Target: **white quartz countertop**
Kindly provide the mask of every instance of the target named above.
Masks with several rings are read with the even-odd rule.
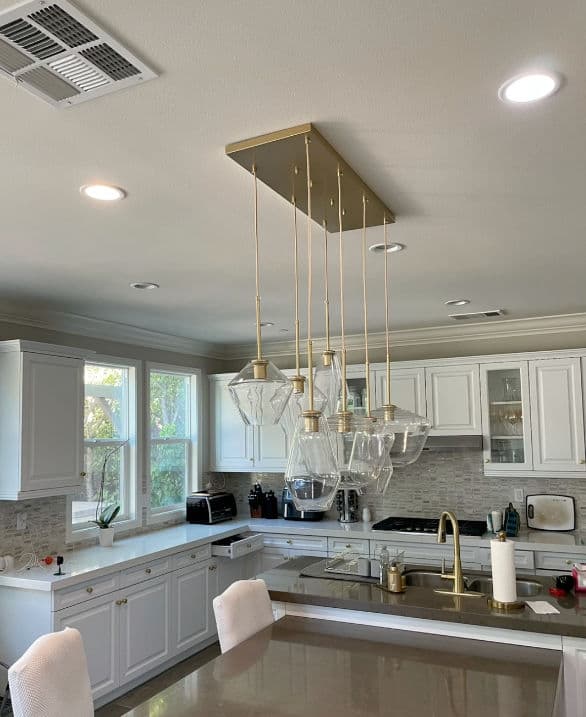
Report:
[[[26,570],[18,570],[23,561],[16,555],[16,570],[0,573],[0,586],[49,591],[68,587],[109,572],[122,569],[185,549],[193,548],[247,530],[257,532],[290,535],[312,535],[326,537],[345,536],[349,539],[387,540],[399,543],[436,544],[436,537],[432,534],[407,534],[385,531],[372,531],[372,523],[341,524],[335,520],[325,520],[317,522],[305,522],[280,519],[252,519],[248,518],[230,521],[211,526],[182,524],[130,537],[116,537],[113,548],[104,548],[96,544],[64,552],[65,562],[63,568],[65,575],[55,577],[56,566]],[[549,551],[570,556],[574,559],[586,561],[586,535],[577,531],[562,533],[524,530],[514,541],[518,550],[530,550]],[[488,548],[493,535],[486,534],[481,537],[461,537],[462,545]]]

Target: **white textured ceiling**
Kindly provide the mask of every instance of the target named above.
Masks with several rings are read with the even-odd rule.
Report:
[[[586,4],[581,0],[495,0],[489,3],[423,0],[229,0],[85,0],[77,5],[160,72],[160,79],[68,110],[56,110],[6,81],[0,80],[0,228],[2,239],[0,299],[18,301],[29,314],[51,308],[216,342],[240,342],[254,339],[250,176],[223,154],[226,143],[311,120],[398,215],[390,236],[409,248],[392,259],[393,328],[446,325],[445,299],[470,297],[472,310],[501,306],[513,318],[585,311],[584,270],[586,255],[584,198],[586,155],[584,136],[586,61],[584,46]],[[260,195],[264,316],[276,324],[266,338],[286,338],[278,328],[292,328],[290,264],[291,212],[283,201],[264,188]],[[530,106],[508,106],[497,100],[497,89],[506,78],[533,67],[556,69],[567,77],[567,85],[552,99]],[[359,234],[348,234],[348,330],[360,331]],[[129,199],[116,205],[97,205],[81,198],[77,187],[95,179],[127,187]],[[381,257],[369,256],[371,327],[379,330],[383,324]],[[128,288],[129,281],[145,279],[162,284],[158,292],[139,292]],[[381,229],[368,231],[370,242],[382,240]],[[13,5],[12,0],[0,0],[0,10]]]

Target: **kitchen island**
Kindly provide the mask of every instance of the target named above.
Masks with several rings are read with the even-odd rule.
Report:
[[[209,717],[330,717],[379,717],[391,715],[436,715],[440,717],[546,717],[562,713],[556,695],[561,663],[559,653],[544,649],[501,645],[409,633],[285,616],[273,625],[171,686],[128,713],[126,717],[151,717],[155,714],[183,717],[202,715]]]

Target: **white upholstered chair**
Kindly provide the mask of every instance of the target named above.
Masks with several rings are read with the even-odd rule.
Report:
[[[269,594],[264,581],[259,579],[235,581],[225,592],[213,599],[213,607],[216,620],[221,651],[224,653],[271,624],[274,620]]]
[[[76,629],[66,628],[63,631],[44,635],[37,639],[19,659],[9,668],[8,675],[14,717],[93,717],[94,711],[86,657],[80,633]]]

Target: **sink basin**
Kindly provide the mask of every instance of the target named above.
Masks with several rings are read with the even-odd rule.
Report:
[[[543,592],[543,587],[540,582],[526,579],[517,579],[516,582],[518,597],[531,597],[539,595]],[[489,577],[483,577],[481,578],[475,578],[469,582],[467,582],[467,588],[473,591],[482,592],[491,595],[492,593],[492,579]]]
[[[439,572],[416,570],[407,570],[404,574],[405,583],[407,587],[411,586],[416,587],[424,587],[434,589],[445,589],[451,585],[451,581],[441,578],[441,573]]]

